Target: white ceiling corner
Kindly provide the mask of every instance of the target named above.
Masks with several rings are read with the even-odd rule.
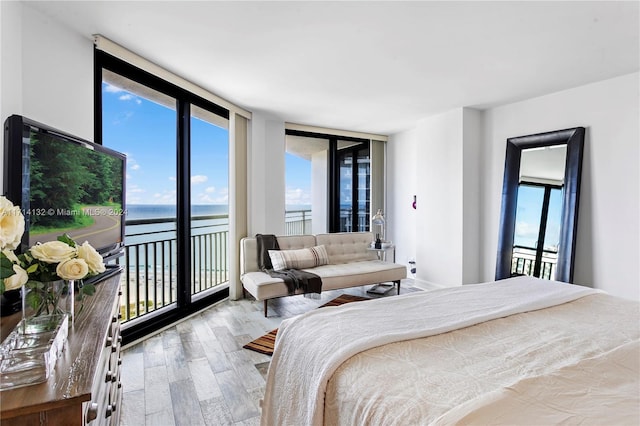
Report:
[[[639,67],[639,1],[492,1],[409,1],[269,2],[179,1],[32,1],[24,3],[83,35],[100,34],[155,63],[248,110],[268,111],[288,122],[388,135],[410,127],[419,119],[458,107],[486,108],[538,96],[638,71]]]

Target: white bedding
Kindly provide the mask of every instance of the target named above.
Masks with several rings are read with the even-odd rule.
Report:
[[[319,425],[325,422],[325,394],[328,382],[340,366],[352,357],[371,349],[394,343],[436,335],[520,313],[538,310],[566,303],[594,293],[593,289],[526,277],[521,277],[492,283],[465,286],[382,299],[317,310],[283,322],[279,330],[274,353],[270,366],[262,409],[262,425]],[[386,380],[384,370],[379,373],[378,382],[370,383],[364,387],[381,389]],[[386,402],[396,406],[394,393],[382,395],[384,401],[366,400],[370,404]],[[407,370],[412,371],[412,365],[404,365]],[[360,417],[358,423],[364,423]]]
[[[638,347],[640,317],[638,302],[620,299],[604,294],[595,294],[564,304],[536,311],[514,315],[444,334],[381,346],[360,353],[345,361],[334,373],[327,385],[324,423],[330,425],[443,425],[460,424],[493,425],[551,425],[555,424],[640,425],[640,355]],[[626,361],[620,361],[618,350],[626,352]]]

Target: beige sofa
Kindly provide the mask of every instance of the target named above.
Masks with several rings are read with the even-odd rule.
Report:
[[[329,290],[387,282],[393,282],[400,293],[400,280],[407,277],[406,266],[387,261],[379,260],[376,252],[370,249],[374,234],[367,232],[338,233],[311,235],[283,236],[277,236],[278,244],[281,250],[293,250],[307,248],[324,244],[328,257],[328,264],[302,270],[314,273],[322,278],[322,290]],[[264,301],[264,311],[267,316],[267,300],[289,295],[287,287],[283,280],[279,278],[273,278],[268,274],[259,270],[257,244],[256,238],[248,237],[242,239],[241,244],[240,273],[244,291],[249,293],[258,301]]]

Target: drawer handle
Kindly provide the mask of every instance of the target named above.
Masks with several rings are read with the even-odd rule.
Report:
[[[97,403],[91,403],[88,408],[87,410],[86,417],[87,423],[88,423],[96,419],[98,415],[98,409],[99,407]]]
[[[115,404],[111,404],[107,406],[105,417],[109,417],[116,411],[117,405]]]
[[[106,340],[106,347],[112,346],[113,342],[113,338],[111,337],[107,337]]]
[[[111,370],[107,371],[105,381],[106,382],[112,382],[115,378],[115,377]]]

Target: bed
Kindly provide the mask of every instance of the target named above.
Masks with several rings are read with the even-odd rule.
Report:
[[[261,418],[262,425],[348,425],[553,424],[640,425],[640,304],[585,287],[527,277],[519,277],[493,282],[410,294],[314,310],[281,323],[268,375]]]

